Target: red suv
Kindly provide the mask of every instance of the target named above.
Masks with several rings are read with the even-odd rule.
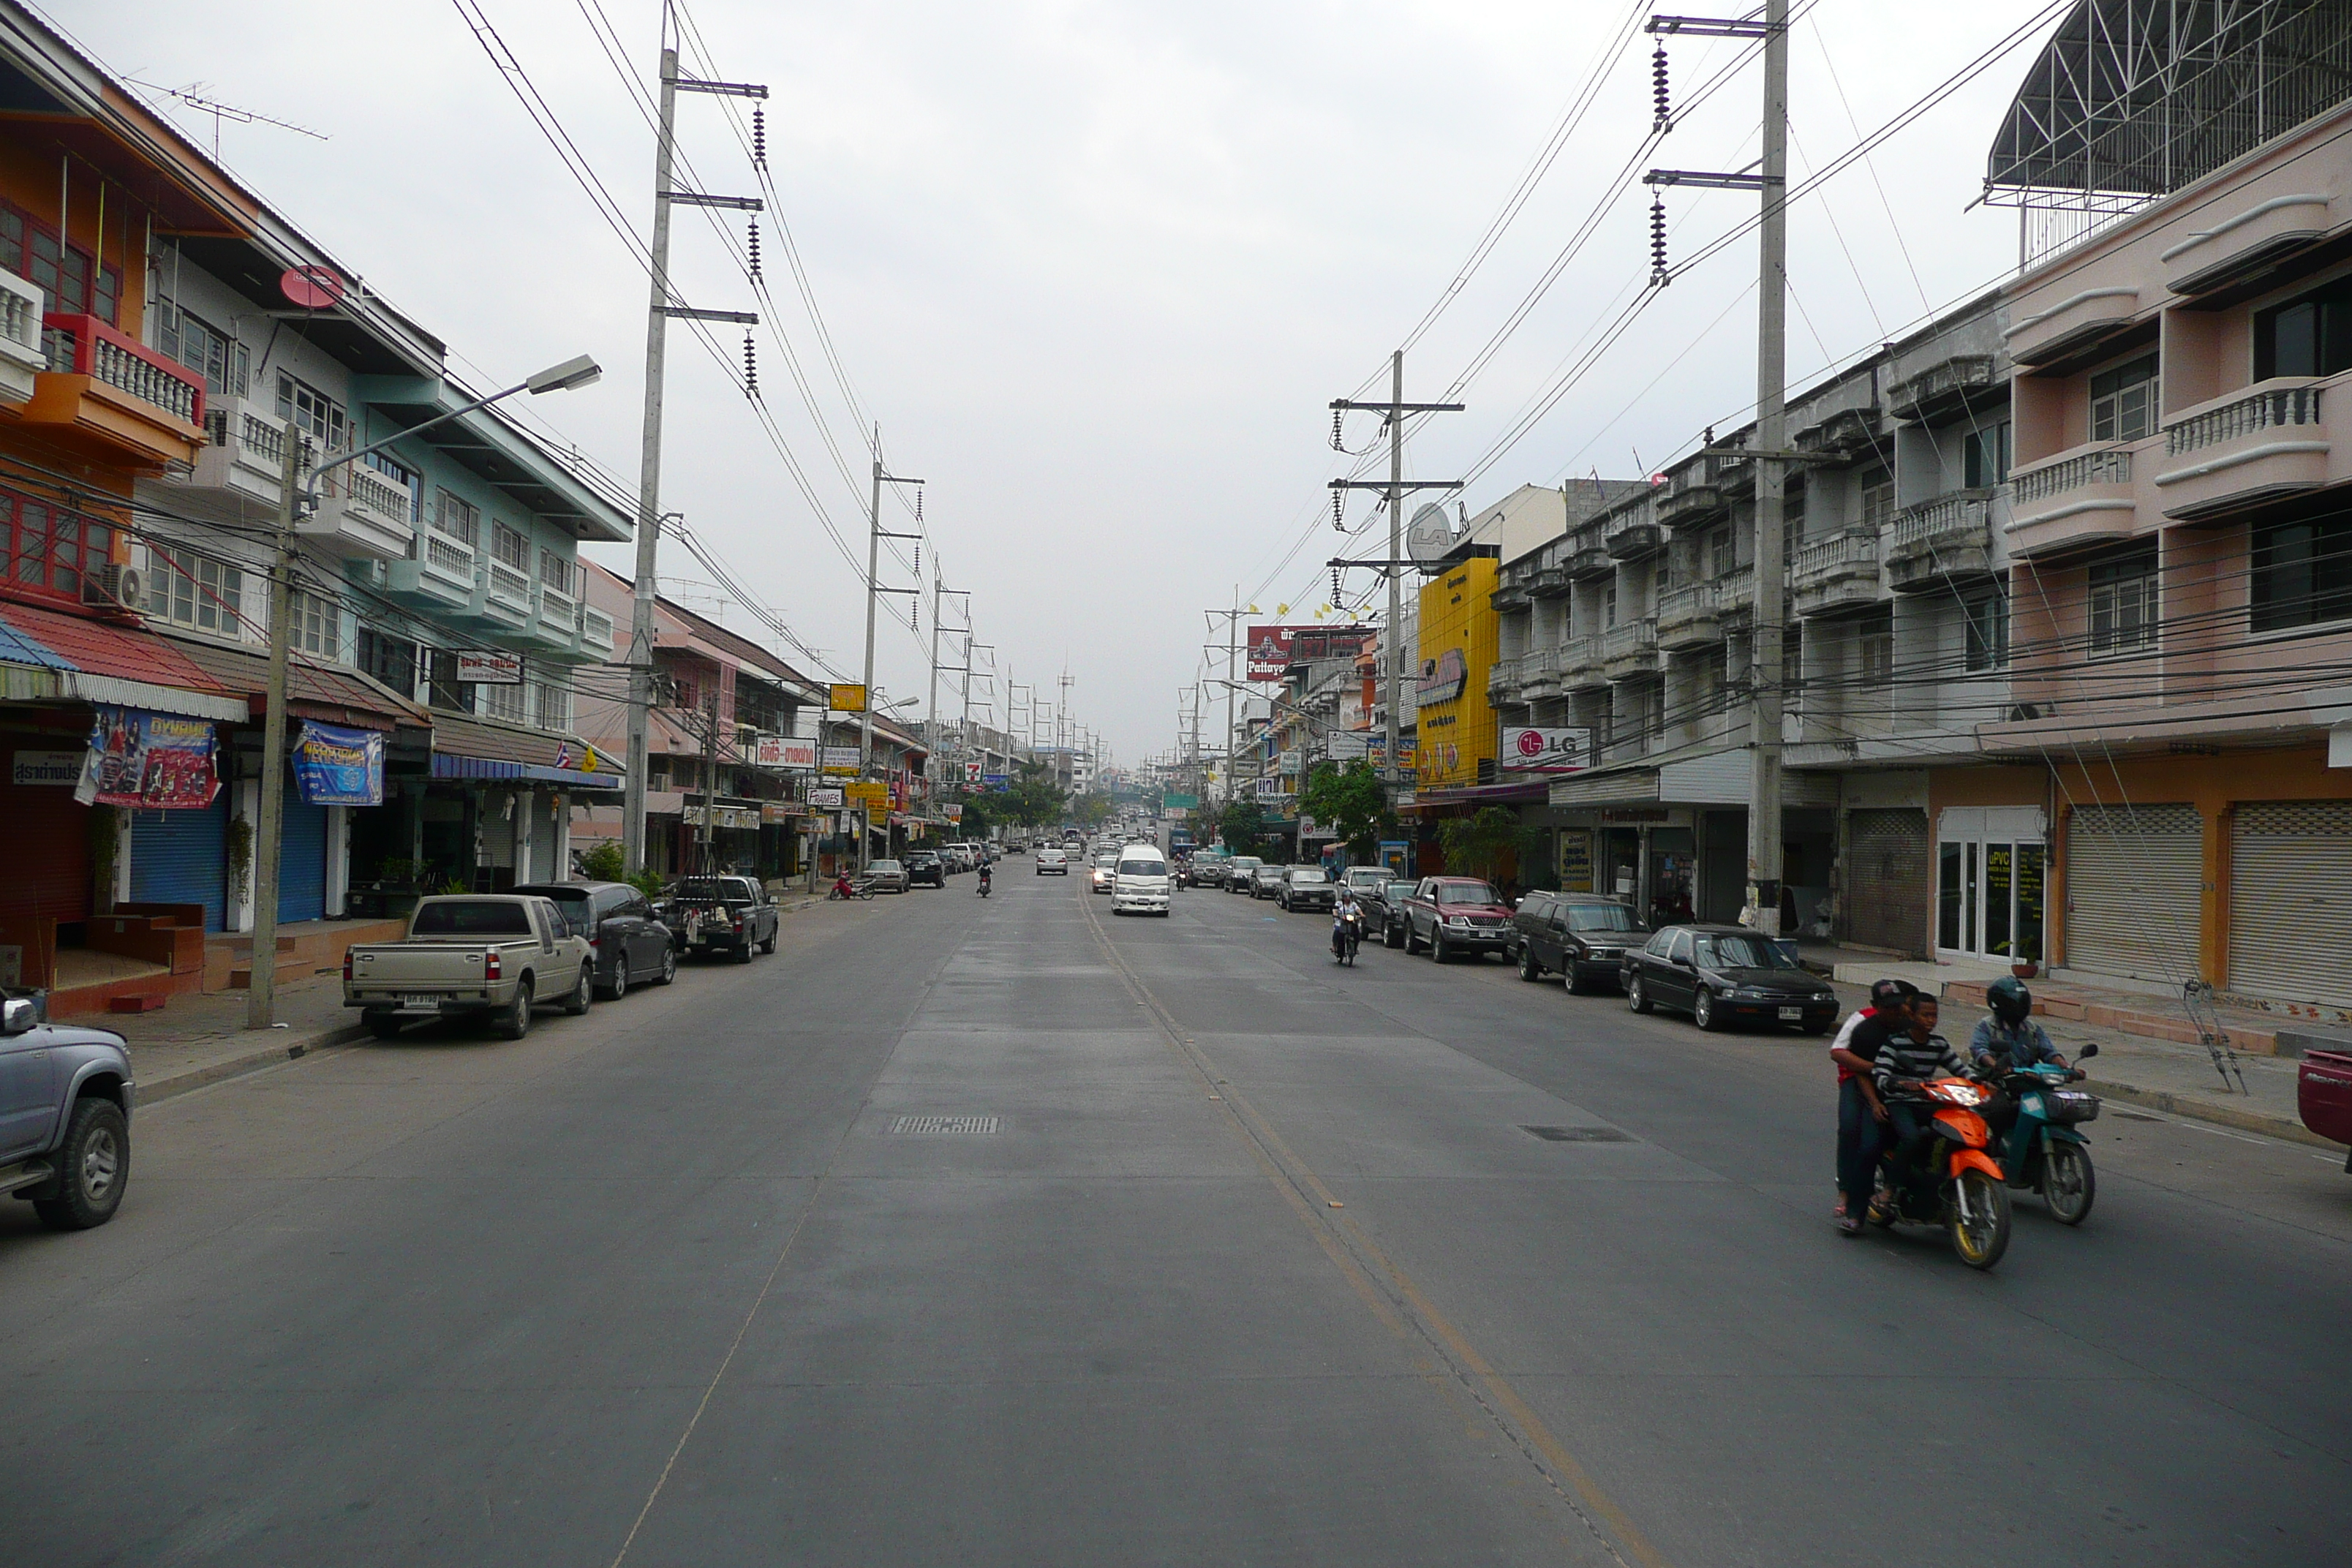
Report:
[[[1480,879],[1440,876],[1423,879],[1403,906],[1406,951],[1410,953],[1426,949],[1438,963],[1445,963],[1456,955],[1507,952],[1511,937],[1513,910],[1489,883]]]

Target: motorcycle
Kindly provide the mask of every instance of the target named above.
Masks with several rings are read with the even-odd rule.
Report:
[[[978,896],[984,899],[990,896],[992,886],[991,873],[983,867],[981,871],[978,881]]]
[[[871,900],[876,895],[875,884],[870,878],[863,878],[853,880],[847,877],[838,878],[827,895],[827,901],[856,900]]]
[[[1977,1109],[1990,1100],[1993,1091],[1985,1085],[1962,1078],[1940,1077],[1919,1085],[1913,1101],[1933,1107],[1922,1138],[1925,1147],[1895,1152],[1881,1163],[1869,1220],[1882,1228],[1898,1223],[1933,1226],[1948,1229],[1955,1250],[1965,1264],[1979,1270],[1991,1268],[2005,1252],[2011,1230],[2011,1212],[2003,1169],[1987,1151],[1991,1131]]]
[[[2077,1127],[2098,1117],[2101,1099],[2090,1090],[2063,1087],[2084,1079],[2083,1071],[2044,1063],[2011,1070],[2003,1079],[2002,1089],[2015,1099],[2019,1113],[2000,1157],[2008,1185],[2038,1193],[2059,1223],[2075,1226],[2088,1216],[2095,1198],[2095,1177],[2089,1142]],[[2076,1056],[2086,1060],[2099,1052],[2096,1044],[2085,1044]]]
[[[1332,946],[1336,962],[1353,967],[1362,940],[1363,932],[1363,917],[1360,910],[1351,910],[1341,914],[1335,921],[1332,937]]]

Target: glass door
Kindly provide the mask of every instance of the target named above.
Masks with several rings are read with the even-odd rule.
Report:
[[[1937,862],[1937,944],[1940,950],[1983,958],[2040,963],[2042,952],[2046,848],[2043,843],[2002,837],[1939,837]]]

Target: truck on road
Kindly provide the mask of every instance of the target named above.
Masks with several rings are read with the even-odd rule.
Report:
[[[511,895],[451,895],[425,898],[415,907],[406,937],[400,942],[354,945],[347,952],[342,970],[344,1005],[362,1009],[362,1020],[379,1038],[394,1038],[408,1023],[435,1018],[488,1017],[506,1039],[520,1039],[529,1030],[535,1005],[558,1003],[571,1015],[585,1014],[593,1001],[593,960],[588,941],[573,931],[556,903],[545,897]]]

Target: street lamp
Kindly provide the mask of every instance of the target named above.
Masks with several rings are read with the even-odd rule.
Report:
[[[316,466],[304,483],[301,468],[305,444],[300,430],[289,427],[283,446],[280,507],[269,599],[269,658],[254,879],[255,909],[247,1028],[266,1029],[273,1024],[277,912],[283,820],[282,794],[291,616],[289,612],[297,523],[317,508],[320,484],[327,473],[436,426],[461,417],[519,393],[540,394],[586,387],[601,378],[601,368],[591,355],[580,355],[539,372],[522,382]]]

